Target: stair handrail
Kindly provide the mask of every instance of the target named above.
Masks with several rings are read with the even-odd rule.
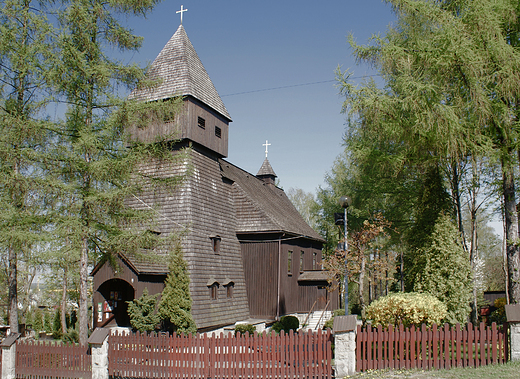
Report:
[[[302,328],[304,328],[307,324],[307,322],[314,308],[317,303],[318,300],[316,300],[311,308],[311,309],[308,313],[305,320],[304,321],[303,325],[302,323]]]
[[[317,329],[320,323],[322,318],[323,318],[324,314],[326,311],[330,303],[330,300],[329,300],[326,305],[315,327],[315,331]]]

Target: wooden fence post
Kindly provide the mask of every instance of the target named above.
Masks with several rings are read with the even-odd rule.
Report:
[[[16,366],[16,342],[21,335],[22,334],[16,333],[12,333],[4,339],[0,345],[2,349],[2,358],[1,375],[1,379],[14,379],[16,376],[15,368]]]
[[[357,319],[357,315],[351,315],[349,316],[336,316],[334,319],[333,328],[335,347],[335,378],[341,378],[350,375],[355,374],[356,370],[356,341]]]
[[[96,328],[89,338],[88,341],[92,349],[91,353],[92,359],[92,379],[108,379],[109,375],[108,364],[109,364],[108,357],[108,338],[110,333],[110,329],[100,328]]]

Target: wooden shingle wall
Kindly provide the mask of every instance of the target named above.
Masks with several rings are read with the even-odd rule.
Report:
[[[188,228],[182,239],[184,257],[188,263],[190,274],[190,288],[193,301],[192,313],[199,328],[230,324],[249,317],[246,290],[239,243],[235,231],[236,224],[231,183],[222,179],[218,161],[212,153],[196,145],[190,153],[190,163],[193,171],[185,183],[173,191],[166,190],[150,191],[139,196],[139,200],[135,199],[131,201],[132,205],[138,207],[148,206],[155,207],[161,216],[158,227],[161,233],[168,233]],[[157,175],[171,175],[183,170],[182,165],[174,167],[169,164],[161,164],[156,162],[148,164],[144,170]],[[211,236],[220,236],[220,253],[216,254],[213,250]],[[211,299],[209,285],[218,282],[217,299]],[[227,288],[223,285],[233,283],[232,298],[228,298]]]

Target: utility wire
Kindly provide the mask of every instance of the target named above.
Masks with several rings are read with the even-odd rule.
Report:
[[[267,88],[263,89],[254,90],[241,92],[222,95],[221,96],[221,97],[225,97],[239,95],[254,93],[261,92],[277,90],[297,87],[313,85],[327,83],[334,82],[338,81],[336,79],[332,79],[330,80],[320,81],[314,82],[297,84],[284,86]],[[359,79],[367,77],[376,76],[381,76],[379,75],[371,75],[369,76],[365,76],[351,77],[348,79]]]

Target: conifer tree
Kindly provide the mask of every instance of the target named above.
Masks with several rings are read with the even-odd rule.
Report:
[[[34,2],[30,0],[9,0],[1,3],[0,8],[0,250],[7,255],[8,266],[9,312],[9,323],[12,332],[18,332],[18,270],[20,262],[29,259],[31,249],[41,238],[40,234],[46,222],[46,216],[43,204],[45,183],[39,163],[44,162],[46,129],[45,122],[41,121],[46,102],[45,91],[48,89],[45,78],[48,71],[52,49],[49,39],[51,27],[43,15],[42,8],[46,2]]]
[[[468,263],[469,258],[460,241],[460,237],[455,226],[449,216],[443,214],[438,218],[428,242],[424,248],[419,249],[417,265],[419,266],[415,279],[414,292],[426,292],[436,297],[446,305],[447,309],[446,321],[452,325],[457,323],[465,324],[471,311],[470,304],[472,292],[472,276],[471,269]]]
[[[132,301],[128,302],[128,312],[132,328],[141,332],[153,332],[160,321],[160,318],[156,312],[157,298],[158,295],[148,295],[148,288],[145,288],[141,297]]]
[[[170,255],[170,262],[168,268],[168,275],[165,282],[165,287],[162,293],[158,311],[159,316],[165,323],[166,329],[171,332],[182,333],[194,333],[197,331],[195,322],[191,314],[192,301],[189,288],[190,281],[186,262],[183,257],[182,250],[180,244],[176,244],[175,248]]]
[[[168,153],[168,145],[157,140],[155,144],[143,145],[125,135],[125,126],[140,121],[142,125],[159,120],[176,112],[179,101],[175,100],[149,104],[138,104],[123,100],[116,95],[122,87],[134,88],[138,81],[141,86],[154,85],[145,79],[143,70],[135,65],[126,65],[108,56],[105,48],[112,47],[121,51],[139,49],[142,40],[120,24],[115,16],[123,14],[142,15],[151,10],[157,1],[153,0],[136,1],[128,0],[105,1],[97,0],[66,0],[60,19],[63,30],[59,40],[61,64],[56,65],[53,76],[58,91],[68,105],[66,116],[58,131],[59,139],[56,154],[58,160],[56,175],[61,181],[60,190],[62,208],[56,233],[69,244],[67,249],[78,257],[80,278],[79,305],[79,340],[81,344],[86,343],[88,332],[88,312],[87,283],[89,262],[104,260],[113,262],[118,253],[138,254],[140,246],[153,244],[154,234],[145,232],[150,226],[152,214],[125,207],[125,199],[136,195],[142,186],[150,184],[151,177],[144,185],[137,170],[138,163],[153,156],[162,159],[174,159],[172,154]]]
[[[504,207],[508,263],[509,293],[512,302],[520,302],[520,250],[515,188],[515,172],[518,166],[518,106],[520,95],[520,55],[517,48],[519,17],[518,1],[508,0],[448,1],[390,0],[399,18],[383,37],[375,36],[370,46],[360,46],[350,39],[356,58],[375,64],[387,84],[382,90],[372,81],[359,87],[349,83],[348,74],[340,73],[340,82],[347,99],[343,106],[351,118],[360,120],[356,125],[362,131],[370,129],[370,136],[381,145],[397,147],[396,154],[387,159],[404,167],[438,166],[453,174],[445,176],[445,180],[454,184],[452,191],[458,217],[458,225],[462,227],[457,171],[464,160],[484,161],[501,166],[502,171],[494,169],[494,182],[500,184]],[[366,144],[373,147],[377,143]]]

